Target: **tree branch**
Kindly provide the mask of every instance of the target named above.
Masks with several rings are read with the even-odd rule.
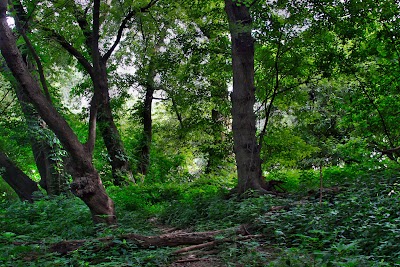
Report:
[[[73,14],[85,38],[85,43],[89,53],[91,56],[92,52],[93,34],[93,33],[88,22],[86,18],[87,12],[88,9],[84,10],[83,10],[79,7],[76,5],[75,1],[71,1],[71,5],[73,10]]]
[[[265,135],[271,112],[273,103],[278,93],[278,90],[280,86],[280,81],[279,76],[280,72],[279,67],[279,60],[281,49],[281,42],[278,42],[278,45],[276,54],[274,67],[275,69],[275,82],[274,89],[268,108],[265,107],[265,122],[262,130],[259,136],[259,142],[258,147],[260,152],[261,151],[263,142],[263,139]],[[284,33],[281,33],[279,38],[281,39],[283,34]],[[265,101],[265,106],[267,102],[268,101]]]
[[[33,57],[36,63],[39,75],[40,80],[44,93],[46,97],[49,102],[52,102],[51,97],[47,84],[46,78],[45,78],[43,66],[39,57],[36,51],[26,34],[22,28],[20,32],[26,44],[29,51]]]
[[[42,27],[42,29],[48,33],[51,38],[52,38],[59,44],[70,54],[75,57],[78,61],[85,69],[91,77],[94,77],[94,73],[93,68],[89,61],[85,58],[83,54],[80,52],[72,45],[61,35],[54,30],[46,27]]]
[[[15,43],[15,38],[7,22],[7,18],[6,14],[7,8],[7,1],[1,0],[0,3],[0,50],[9,68],[18,82],[19,82],[24,91],[32,101],[39,114],[57,136],[65,148],[71,155],[75,159],[79,160],[82,165],[81,168],[93,168],[90,163],[86,158],[87,154],[75,133],[67,122],[55,108],[46,99],[39,85],[29,72]]]
[[[395,147],[394,146],[389,129],[388,128],[384,117],[379,108],[369,94],[366,89],[366,86],[364,82],[356,75],[355,76],[356,80],[358,81],[363,92],[366,96],[370,103],[374,108],[377,112],[379,117],[385,134],[388,139],[389,143],[391,147]]]
[[[97,118],[98,104],[97,97],[96,93],[95,93],[92,98],[90,108],[89,121],[88,138],[86,144],[85,142],[85,146],[90,155],[93,155],[94,147],[95,149],[96,131]]]
[[[0,116],[2,116],[6,114],[6,112],[9,108],[10,107],[11,107],[14,102],[16,98],[16,96],[14,95],[12,100],[8,103],[6,104],[4,109],[0,111]],[[5,95],[1,101],[2,103],[3,101],[5,97]]]
[[[400,155],[398,155],[400,151],[400,146],[394,148],[383,150],[377,150],[383,155],[385,155],[390,159],[396,162],[399,162],[395,159]]]
[[[92,52],[92,56],[94,72],[99,75],[100,67],[100,57],[101,59],[99,48],[99,40],[100,20],[100,0],[94,0],[93,15],[93,30],[92,37],[93,35],[92,48],[91,46]],[[99,79],[93,79],[93,82],[95,82]],[[95,85],[95,90],[97,87],[97,85]]]
[[[122,21],[118,30],[117,36],[115,41],[113,45],[111,47],[106,53],[103,57],[103,61],[107,61],[121,40],[124,29],[127,28],[127,25],[130,20],[138,13],[136,12],[142,13],[147,12],[149,8],[150,8],[156,4],[159,0],[151,0],[147,5],[143,7],[138,10],[131,10],[125,17]]]
[[[51,102],[51,98],[44,73],[43,67],[40,59],[36,51],[31,42],[26,34],[26,31],[28,27],[28,17],[20,1],[16,1],[14,5],[11,0],[9,3],[11,5],[10,10],[11,12],[15,11],[16,15],[14,18],[17,29],[23,38],[30,53],[33,57],[36,63],[39,75],[40,81],[42,85],[43,90],[48,101]],[[21,24],[24,23],[24,25]]]
[[[170,98],[172,102],[173,108],[173,109],[175,112],[181,128],[182,130],[184,129],[184,125],[183,121],[182,116],[179,111],[178,108],[178,107],[173,97],[171,96]]]

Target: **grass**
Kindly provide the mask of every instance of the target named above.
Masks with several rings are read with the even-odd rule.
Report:
[[[174,183],[160,184],[136,185],[124,188],[108,187],[109,193],[115,201],[119,220],[119,228],[97,228],[92,225],[88,209],[79,199],[62,196],[49,199],[41,199],[32,204],[6,199],[2,200],[0,206],[0,266],[168,266],[174,259],[171,248],[161,248],[149,250],[140,250],[125,240],[115,240],[116,245],[112,249],[98,250],[98,244],[90,243],[69,255],[59,255],[47,251],[47,245],[61,240],[82,239],[92,240],[96,237],[129,233],[136,233],[148,235],[159,234],[161,230],[156,224],[188,229],[195,231],[223,229],[245,224],[251,225],[251,233],[263,234],[266,238],[256,241],[239,241],[220,245],[218,257],[225,266],[400,266],[400,215],[399,208],[400,196],[399,171],[395,169],[387,170],[349,169],[331,168],[324,171],[324,179],[327,186],[340,185],[342,190],[337,194],[324,196],[322,205],[317,198],[307,195],[308,189],[314,188],[319,176],[307,172],[280,174],[280,179],[288,179],[287,185],[291,192],[288,197],[256,196],[243,199],[226,197],[228,190],[232,185],[232,180],[224,181],[223,177],[201,178],[195,182],[178,184]],[[289,205],[291,209],[271,212],[271,207]],[[308,182],[308,188],[302,184]]]

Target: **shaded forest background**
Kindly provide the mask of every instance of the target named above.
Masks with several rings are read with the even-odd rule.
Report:
[[[0,48],[3,55],[0,80],[0,176],[1,230],[0,243],[4,248],[0,260],[6,264],[18,258],[21,265],[31,262],[39,266],[99,264],[114,266],[180,266],[177,252],[172,247],[153,250],[159,243],[150,245],[143,250],[130,234],[161,236],[171,227],[193,231],[207,231],[211,239],[197,241],[214,243],[208,247],[219,251],[207,254],[208,266],[341,266],[394,266],[399,264],[400,248],[394,241],[400,237],[398,204],[399,198],[400,119],[400,73],[399,34],[400,4],[396,1],[246,1],[183,0],[111,1],[6,1],[0,2]],[[74,249],[58,250],[56,245],[65,240],[87,240]],[[202,254],[197,252],[195,263],[204,261]],[[27,251],[33,256],[21,259],[20,255]],[[43,254],[39,251],[44,247],[50,249]],[[190,262],[186,256],[181,263]]]

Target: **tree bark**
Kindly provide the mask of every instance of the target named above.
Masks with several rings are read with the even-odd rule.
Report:
[[[58,153],[63,149],[56,143],[50,144],[50,140],[55,138],[54,134],[50,131],[30,102],[29,98],[15,79],[12,79],[12,83],[25,118],[30,133],[30,140],[35,161],[37,167],[41,178],[39,185],[46,190],[48,195],[59,195],[67,190],[67,177],[63,167],[63,163],[64,159],[53,156]],[[14,17],[16,28],[23,38],[25,42],[24,48],[23,57],[30,73],[32,73],[36,70],[38,71],[43,91],[48,101],[51,102],[51,98],[41,61],[26,33],[29,29],[29,16],[25,11],[20,1],[14,1],[10,11],[15,11]],[[37,133],[36,129],[41,129],[41,131],[47,132],[47,134]],[[36,66],[32,63],[30,58],[34,59]]]
[[[17,194],[22,201],[26,201],[33,202],[33,193],[40,190],[39,189],[36,183],[32,180],[19,168],[7,157],[4,153],[0,152],[0,174],[3,178],[13,189]]]
[[[144,175],[146,175],[148,171],[150,163],[150,150],[152,139],[152,106],[153,96],[155,89],[154,81],[155,73],[155,64],[154,59],[155,55],[153,55],[151,59],[149,64],[149,68],[144,86],[146,91],[145,97],[143,105],[142,115],[143,121],[143,139],[141,144],[140,153],[140,160],[138,168],[138,172]]]
[[[238,176],[237,192],[240,194],[249,189],[265,192],[265,183],[262,178],[260,152],[258,148],[256,136],[256,117],[253,109],[255,102],[254,69],[254,41],[251,35],[252,27],[252,20],[248,8],[243,4],[238,6],[236,1],[230,0],[225,0],[225,8],[228,18],[232,43],[233,90],[231,94],[232,108],[232,127],[234,143],[234,147]]]
[[[48,142],[47,138],[39,136],[37,129],[41,129],[43,131],[49,131],[49,135],[51,130],[45,129],[44,123],[37,112],[29,101],[30,101],[18,83],[12,76],[12,78],[8,75],[10,71],[7,66],[3,66],[3,72],[8,78],[13,87],[25,119],[29,135],[29,141],[31,145],[34,158],[37,167],[41,178],[39,185],[44,189],[45,189],[48,195],[57,195],[65,191],[66,187],[66,176],[60,172],[58,165],[62,165],[57,160],[53,160],[52,154],[54,154],[57,150],[62,148],[56,147],[51,147]]]
[[[60,149],[60,147],[52,148],[48,142],[47,137],[39,137],[36,129],[40,129],[43,131],[50,131],[43,126],[40,122],[42,121],[39,115],[30,103],[26,102],[28,100],[19,85],[15,84],[14,87],[17,93],[18,100],[21,106],[27,125],[30,136],[30,141],[35,162],[41,178],[39,185],[44,189],[45,189],[48,195],[58,195],[64,192],[67,188],[66,177],[57,167],[57,165],[62,165],[57,160],[53,159],[52,154],[56,152],[55,150]]]
[[[0,0],[0,46],[1,52],[9,68],[20,85],[31,101],[42,118],[56,135],[74,162],[72,175],[74,180],[71,186],[72,192],[83,200],[89,208],[94,222],[102,222],[111,224],[116,222],[114,206],[113,202],[106,193],[99,176],[92,163],[92,154],[88,152],[85,146],[80,143],[76,135],[66,121],[46,98],[42,92],[38,83],[29,72],[23,60],[20,52],[16,46],[15,39],[8,25],[6,13],[7,9],[7,0]]]
[[[96,86],[94,89],[99,96],[99,102],[97,119],[99,128],[101,133],[111,161],[110,163],[112,168],[113,184],[117,186],[121,185],[130,181],[134,182],[130,164],[123,145],[120,134],[114,121],[112,110],[110,104],[110,100],[107,75],[107,68],[106,63],[101,60],[100,63],[100,75],[96,75],[97,81],[93,81]]]

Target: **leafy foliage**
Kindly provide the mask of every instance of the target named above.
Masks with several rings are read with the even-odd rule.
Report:
[[[255,79],[257,130],[263,163],[262,170],[267,180],[283,181],[282,193],[260,196],[254,191],[242,197],[229,194],[236,184],[230,112],[231,66],[230,43],[223,1],[206,0],[177,2],[161,0],[145,12],[139,11],[149,1],[102,1],[101,12],[103,53],[111,46],[127,12],[137,11],[127,23],[122,39],[107,67],[113,113],[127,151],[127,158],[133,165],[138,165],[141,146],[145,139],[143,131],[143,99],[150,84],[154,86],[150,166],[146,176],[136,175],[136,183],[125,187],[112,186],[110,158],[102,139],[97,137],[93,161],[116,205],[119,228],[93,228],[86,207],[79,201],[68,196],[51,198],[39,196],[34,204],[17,202],[9,186],[0,181],[0,265],[35,266],[167,266],[174,260],[173,249],[140,250],[128,241],[116,239],[114,248],[97,250],[96,237],[126,233],[159,234],[166,226],[196,230],[209,230],[233,228],[243,224],[251,226],[248,230],[252,233],[265,235],[263,240],[237,241],[217,246],[219,258],[228,266],[400,266],[399,227],[399,102],[399,7],[397,1],[256,1],[238,0],[233,2],[249,9],[252,15],[255,50]],[[52,41],[42,26],[48,26],[63,34],[86,59],[90,59],[90,51],[76,17],[79,12],[91,12],[91,1],[21,1],[31,18],[32,30],[27,33],[42,61],[56,108],[64,115],[82,142],[87,138],[88,101],[92,94],[92,84],[89,77],[75,60]],[[59,146],[58,140],[47,130],[39,128],[29,131],[6,76],[0,76],[0,148],[35,181],[39,179],[28,139],[34,134],[50,140],[52,145]],[[59,255],[46,251],[47,244],[66,239],[85,239],[93,241],[68,255]],[[318,202],[322,176],[322,203]],[[67,155],[61,152],[52,156],[58,159]],[[339,192],[328,193],[333,188]]]

